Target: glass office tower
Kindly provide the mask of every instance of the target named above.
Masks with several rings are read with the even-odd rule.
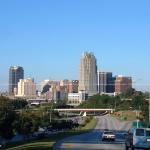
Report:
[[[19,80],[24,78],[24,71],[22,67],[18,66],[11,66],[9,69],[9,95],[14,95],[15,91],[17,91],[17,85],[19,81]]]

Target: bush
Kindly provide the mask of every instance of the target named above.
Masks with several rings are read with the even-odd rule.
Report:
[[[91,119],[92,118],[88,117],[85,119],[85,124],[89,123]]]

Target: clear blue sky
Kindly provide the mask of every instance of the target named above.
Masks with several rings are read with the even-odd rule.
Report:
[[[150,0],[0,0],[0,52],[1,56],[0,63],[0,85],[8,85],[8,70],[11,65],[19,65],[24,68],[26,77],[34,77],[37,83],[41,80],[49,78],[57,80],[66,78],[71,79],[78,79],[80,57],[83,51],[93,51],[97,59],[99,69],[108,71],[112,71],[114,75],[121,74],[131,76],[141,84],[150,84],[150,71],[149,67],[150,63]],[[137,79],[142,79],[141,81]]]

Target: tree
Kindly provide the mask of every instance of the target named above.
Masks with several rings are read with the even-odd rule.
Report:
[[[15,99],[17,100],[12,100],[10,101],[10,105],[11,105],[13,109],[22,109],[26,107],[28,103],[27,102],[26,100],[22,99]]]
[[[134,88],[129,88],[129,89],[121,94],[121,97],[126,98],[132,98],[132,97],[135,93],[136,92]]]
[[[0,97],[0,136],[1,136],[8,139],[12,137],[13,135],[13,122],[15,121],[16,117],[16,113],[13,111],[12,110],[11,106],[9,104],[9,99],[4,97]]]
[[[142,115],[144,120],[148,125],[149,123],[149,112],[148,105],[146,104],[141,108],[142,111]]]
[[[134,96],[132,100],[132,104],[133,108],[138,110],[142,108],[144,105],[144,100],[145,102],[143,95],[137,95],[135,96]]]
[[[92,96],[91,98],[80,105],[79,108],[111,108],[109,107],[114,108],[120,104],[120,100],[121,101],[119,96],[115,97],[106,95],[97,95],[99,94]]]
[[[41,124],[41,120],[40,115],[39,115],[34,112],[24,111],[22,112],[18,115],[18,117],[16,121],[15,121],[13,125],[14,125],[14,128],[15,132],[28,136],[35,131],[36,131]]]

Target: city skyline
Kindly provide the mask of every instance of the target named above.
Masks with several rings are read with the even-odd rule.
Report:
[[[67,1],[46,1],[41,3],[40,1],[24,1],[14,0],[13,2],[5,0],[7,1],[0,2],[0,18],[1,16],[0,33],[1,66],[0,89],[8,89],[8,68],[12,65],[22,66],[24,68],[26,77],[33,77],[37,83],[44,79],[59,80],[68,78],[69,79],[79,79],[79,65],[81,53],[88,50],[93,52],[97,59],[98,70],[113,72],[114,75],[122,74],[126,76],[132,76],[134,81],[141,86],[146,85],[148,91],[150,88],[150,80],[149,76],[150,74],[149,65],[150,47],[149,43],[150,37],[150,31],[149,27],[150,23],[149,14],[150,13],[149,6],[150,2],[148,0],[143,2],[137,0],[121,2],[118,0],[112,2],[110,1],[81,1],[77,0],[73,2]]]

